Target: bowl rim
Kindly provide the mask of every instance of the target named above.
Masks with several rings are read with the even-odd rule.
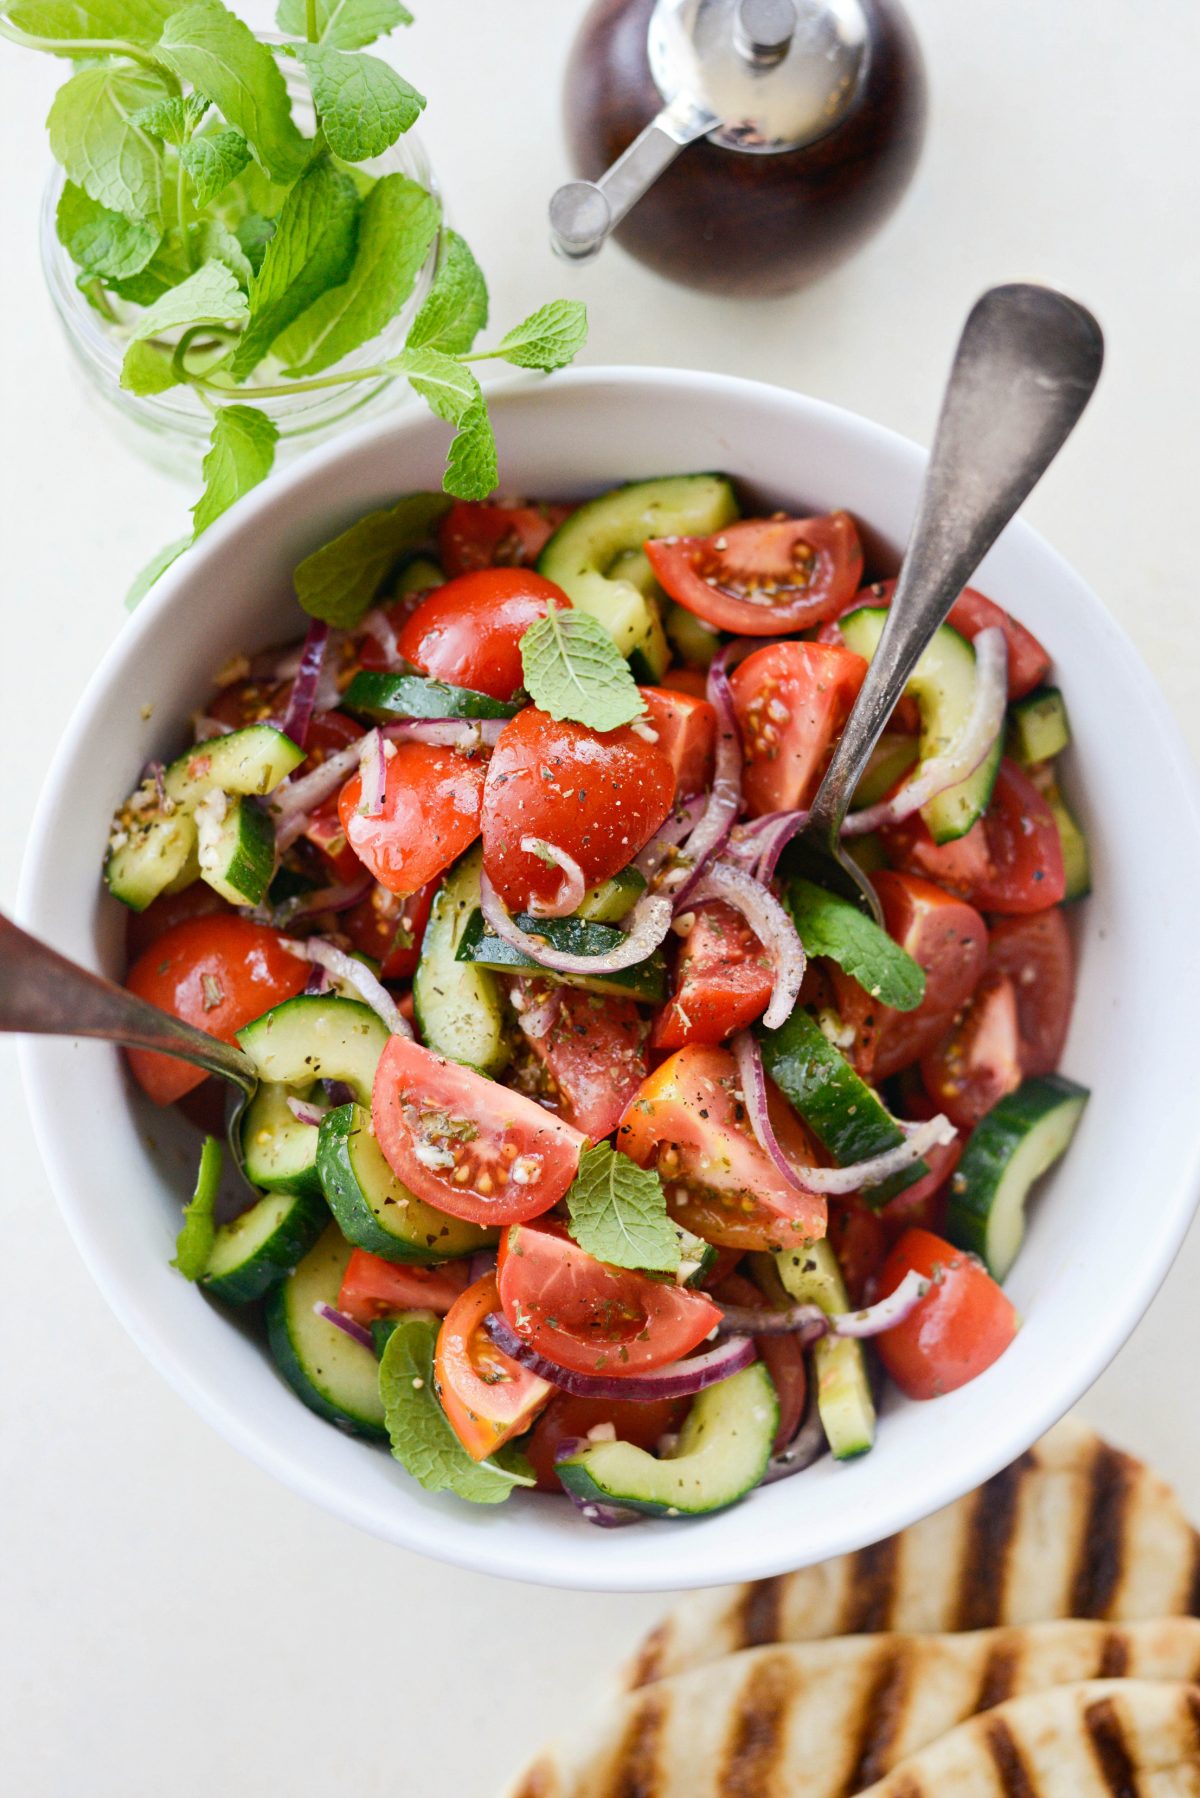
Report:
[[[597,1532],[546,1563],[521,1535],[515,1543],[494,1531],[465,1532],[447,1543],[429,1513],[399,1506],[384,1526],[371,1500],[348,1491],[317,1462],[277,1444],[202,1376],[170,1338],[143,1315],[120,1267],[109,1260],[52,1127],[54,1074],[46,1052],[53,1038],[20,1038],[18,1058],[35,1140],[67,1229],[107,1304],[152,1365],[217,1432],[267,1473],[333,1514],[405,1549],[483,1573],[562,1588],[646,1591],[692,1587],[776,1575],[782,1568],[770,1531],[760,1545],[753,1530],[743,1531],[737,1555],[724,1552],[716,1579],[707,1565],[674,1565],[666,1579],[647,1569],[617,1571],[607,1533]],[[165,574],[107,649],[73,709],[46,774],[23,859],[15,915],[35,932],[43,890],[52,877],[54,797],[81,751],[95,713],[123,669],[136,665],[141,638],[192,584],[229,537],[267,518],[292,490],[377,441],[402,437],[421,413],[407,408],[352,429],[268,478],[206,532],[200,544]],[[896,1497],[886,1520],[886,1533],[899,1530],[952,1502],[1017,1458],[1088,1390],[1131,1335],[1170,1269],[1200,1201],[1200,1114],[1196,1115],[1187,1157],[1179,1156],[1172,1204],[1159,1219],[1153,1249],[1135,1262],[1123,1306],[1096,1320],[1087,1342],[1019,1408],[996,1410],[988,1443],[962,1465],[952,1457],[936,1457],[918,1497]],[[703,391],[718,405],[736,396],[751,403],[787,401],[801,420],[821,421],[852,441],[856,436],[913,467],[923,465],[928,453],[908,437],[846,409],[766,382],[684,368],[607,364],[559,372],[552,382],[564,405],[612,385],[662,392]],[[1156,749],[1180,803],[1180,821],[1200,840],[1200,779],[1178,724],[1131,639],[1082,577],[1020,516],[1005,531],[1033,548],[1053,580],[1072,584],[1100,614],[1123,654],[1135,705],[1157,730]],[[542,378],[520,374],[486,384],[490,401],[543,385]],[[829,1557],[865,1546],[848,1505],[842,1540],[831,1543]]]

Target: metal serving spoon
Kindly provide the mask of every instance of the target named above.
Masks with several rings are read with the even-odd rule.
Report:
[[[1017,511],[1068,437],[1094,390],[1103,362],[1103,338],[1097,322],[1085,308],[1052,288],[1013,283],[988,290],[970,311],[956,350],[909,540],[880,642],[793,853],[813,879],[866,907],[882,923],[881,907],[870,881],[842,846],[840,831],[854,790],[917,661],[989,548]]]
[[[185,1060],[231,1083],[241,1095],[227,1122],[227,1136],[235,1165],[242,1170],[241,1119],[260,1082],[254,1065],[243,1051],[189,1025],[138,996],[74,963],[0,914],[0,1032],[98,1038],[133,1048],[152,1050]]]

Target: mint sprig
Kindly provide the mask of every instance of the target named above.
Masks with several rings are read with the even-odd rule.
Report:
[[[784,899],[807,954],[832,960],[862,986],[870,996],[897,1011],[915,1010],[925,995],[925,974],[919,964],[885,931],[855,905],[804,879],[793,879],[786,887]]]
[[[610,731],[631,722],[645,711],[645,703],[627,663],[603,625],[589,613],[578,609],[552,610],[528,627],[520,641],[524,684],[534,704],[555,719],[576,721],[598,731]]]
[[[386,1343],[380,1365],[379,1386],[392,1453],[426,1491],[450,1491],[472,1503],[493,1504],[505,1501],[516,1487],[533,1485],[532,1474],[517,1466],[501,1467],[492,1460],[477,1463],[469,1456],[452,1429],[436,1396],[434,1381],[434,1352],[438,1321],[417,1311],[401,1316]]]
[[[681,1253],[680,1234],[668,1215],[661,1180],[653,1169],[644,1169],[605,1143],[582,1152],[578,1173],[566,1195],[572,1237],[588,1254],[613,1266],[672,1274],[679,1268]]]

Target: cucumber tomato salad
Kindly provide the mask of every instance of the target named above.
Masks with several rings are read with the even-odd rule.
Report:
[[[1068,906],[1088,891],[1088,848],[1059,787],[1068,716],[1041,643],[981,592],[965,590],[919,663],[860,784],[844,832],[877,889],[886,928],[803,876],[797,836],[881,634],[893,583],[868,581],[851,517],[746,516],[729,480],[691,474],[627,485],[580,505],[455,503],[416,494],[354,526],[295,571],[309,625],[302,642],[229,663],[177,760],[150,766],[113,823],[106,884],[130,910],[128,987],[248,1054],[261,1082],[231,1128],[241,1179],[220,1183],[226,1094],[189,1064],[138,1051],[128,1057],[137,1084],[208,1131],[175,1265],[220,1302],[261,1309],[271,1354],[302,1402],[341,1428],[383,1440],[422,1486],[493,1504],[523,1485],[569,1496],[596,1524],[714,1511],[828,1453],[845,1460],[871,1450],[882,1384],[924,1401],[969,1382],[1004,1352],[1019,1324],[1002,1284],[1020,1248],[1029,1188],[1066,1149],[1088,1095],[1057,1071],[1074,997]]]

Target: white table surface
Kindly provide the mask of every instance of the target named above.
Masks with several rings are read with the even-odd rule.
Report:
[[[3,1300],[0,1304],[0,1784],[26,1798],[206,1798],[273,1790],[304,1798],[363,1793],[419,1798],[485,1793],[543,1733],[584,1704],[661,1602],[519,1588],[433,1564],[368,1539],[276,1486],[195,1418],[132,1347],[92,1287],[60,1221],[30,1136],[10,1045],[0,1045],[5,1124]],[[951,344],[968,304],[986,284],[1019,276],[1058,282],[1095,308],[1109,337],[1109,366],[1090,414],[1027,511],[1128,628],[1198,749],[1195,424],[1200,398],[1195,342],[1200,305],[1200,196],[1193,121],[1200,13],[1186,1],[1074,0],[961,1],[909,0],[932,77],[931,133],[916,185],[886,229],[849,268],[790,300],[735,304],[669,287],[611,248],[588,270],[563,270],[545,244],[544,201],[565,170],[558,123],[558,75],[581,0],[439,0],[396,47],[406,71],[432,99],[424,134],[456,215],[491,278],[495,319],[506,326],[555,292],[583,296],[592,311],[588,361],[690,364],[769,379],[834,400],[927,441]],[[0,44],[0,305],[4,319],[1,553],[4,781],[0,782],[0,903],[11,904],[42,768],[95,661],[122,623],[120,597],[133,570],[185,525],[186,492],[118,446],[75,382],[39,273],[34,220],[49,159],[40,127],[56,80],[51,63]],[[1200,1236],[1194,1233],[1147,1319],[1083,1406],[1085,1416],[1172,1476],[1200,1518],[1200,1441],[1192,1421]]]

